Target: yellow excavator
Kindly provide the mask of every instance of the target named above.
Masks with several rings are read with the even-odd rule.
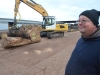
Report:
[[[55,18],[55,16],[49,16],[46,10],[39,4],[38,4],[32,0],[15,0],[15,4],[14,15],[14,23],[12,27],[12,29],[20,29],[17,27],[17,23],[16,16],[17,16],[20,3],[22,2],[29,6],[30,7],[35,10],[43,16],[42,27],[42,29],[40,33],[41,37],[43,35],[46,35],[48,39],[55,38],[56,37],[60,37],[64,36],[64,31],[67,31],[68,29],[68,25],[66,24],[57,24]]]

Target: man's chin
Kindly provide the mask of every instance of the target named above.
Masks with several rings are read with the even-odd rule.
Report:
[[[83,33],[87,32],[83,29],[80,29],[78,30],[82,33]]]

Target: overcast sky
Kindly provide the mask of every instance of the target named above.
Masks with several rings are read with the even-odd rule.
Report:
[[[90,0],[92,1],[88,0],[34,0],[35,2],[39,4],[46,9],[50,17],[51,16],[55,16],[57,21],[62,21],[73,20],[77,20],[78,18],[78,16],[82,11],[90,9],[95,9],[100,11],[100,0]],[[21,15],[21,19],[27,20],[31,20],[40,21],[42,20],[42,15],[40,14],[36,11],[28,6],[22,2],[21,3],[19,9],[19,11]],[[13,20],[14,16],[14,12],[15,0],[1,0],[0,5],[0,18],[12,18]],[[19,18],[18,16],[17,18]]]

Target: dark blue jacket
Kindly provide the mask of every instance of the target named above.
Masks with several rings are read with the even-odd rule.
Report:
[[[95,35],[95,37],[93,36],[92,38],[88,38],[86,39],[82,37],[79,39],[74,50],[73,51],[71,56],[66,67],[65,71],[65,75],[100,75],[100,36],[99,38],[100,32],[97,38]]]

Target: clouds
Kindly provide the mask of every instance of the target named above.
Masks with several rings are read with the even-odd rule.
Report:
[[[57,20],[63,20],[61,21],[66,20],[74,20],[78,19],[78,15],[83,11],[87,9],[94,9],[92,8],[99,10],[100,6],[99,7],[100,0],[95,1],[95,0],[88,1],[86,0],[36,0],[35,2],[43,6],[47,11],[50,16],[55,16]],[[21,15],[21,19],[31,20],[35,20],[40,21],[38,20],[42,21],[42,15],[38,13],[38,12],[33,9],[29,7],[25,4],[21,2],[19,9],[19,11]],[[3,18],[14,18],[14,10],[15,0],[2,0],[0,3],[0,17]]]

